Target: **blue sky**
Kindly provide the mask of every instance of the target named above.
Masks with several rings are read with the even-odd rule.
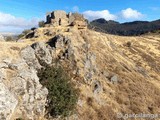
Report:
[[[73,12],[79,12],[83,14],[87,19],[91,20],[99,18],[104,18],[107,20],[113,20],[121,22],[125,22],[137,20],[149,20],[149,21],[153,20],[160,19],[160,0],[122,0],[120,1],[114,0],[65,0],[0,0],[0,32],[20,32],[24,29],[31,28],[29,27],[36,26],[38,21],[41,20],[45,19],[45,13],[50,11],[57,10],[64,10],[68,12],[72,11]]]

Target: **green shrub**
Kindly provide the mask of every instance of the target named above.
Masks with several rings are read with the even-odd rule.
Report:
[[[22,32],[22,33],[18,35],[18,39],[19,39],[25,36],[32,31],[27,29],[23,31]]]
[[[39,27],[45,27],[45,22],[43,21],[41,21],[38,23]]]
[[[126,43],[127,47],[131,47],[131,42],[129,41]]]
[[[14,41],[14,40],[11,36],[7,36],[6,39],[6,41]]]
[[[48,101],[47,110],[48,114],[52,116],[53,117],[59,117],[57,116],[65,117],[70,115],[74,112],[75,108],[78,98],[78,93],[77,89],[75,89],[73,84],[72,84],[68,74],[64,71],[62,67],[57,67],[55,68],[53,67],[48,66],[44,69],[40,70],[38,75],[40,79],[40,82],[45,86],[46,86],[49,92],[48,97]]]

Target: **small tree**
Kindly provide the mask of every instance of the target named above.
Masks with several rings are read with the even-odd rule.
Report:
[[[39,27],[45,27],[45,22],[44,21],[40,21],[39,23]]]

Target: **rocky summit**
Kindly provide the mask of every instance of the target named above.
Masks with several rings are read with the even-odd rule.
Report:
[[[76,14],[67,14],[64,12],[60,11],[61,15],[59,12],[53,12],[49,18],[47,13],[47,21],[43,27],[30,31],[27,35],[15,42],[0,42],[0,120],[34,120],[61,119],[59,118],[46,117],[47,112],[46,108],[48,101],[49,90],[39,82],[38,71],[46,65],[56,65],[57,62],[66,70],[75,86],[79,91],[79,95],[74,114],[70,115],[65,119],[74,120],[119,120],[116,114],[142,113],[155,114],[160,113],[160,68],[160,38],[155,36],[150,35],[134,37],[124,37],[102,33],[87,29],[87,27],[83,27],[78,23],[83,23],[87,24],[84,19],[78,19],[79,17],[72,17]],[[75,18],[71,23],[65,22],[72,18]],[[71,18],[67,16],[72,16]]]

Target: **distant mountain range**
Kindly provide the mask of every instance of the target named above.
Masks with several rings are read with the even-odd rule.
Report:
[[[102,32],[113,34],[127,36],[134,36],[141,35],[146,33],[155,31],[156,30],[160,30],[160,18],[159,20],[151,21],[152,22],[146,21],[137,21],[131,22],[121,23],[114,21],[111,20],[107,21],[105,19],[101,18],[102,19],[97,19],[91,22],[90,23],[88,27],[91,29],[93,29],[97,31]]]

